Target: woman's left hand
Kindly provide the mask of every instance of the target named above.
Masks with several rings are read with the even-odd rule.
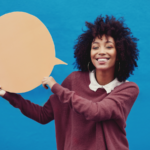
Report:
[[[57,82],[54,80],[54,78],[51,76],[50,77],[45,77],[43,78],[42,83],[43,86],[45,89],[48,89],[48,86],[51,88],[52,88],[53,85]],[[47,85],[49,85],[47,86]]]

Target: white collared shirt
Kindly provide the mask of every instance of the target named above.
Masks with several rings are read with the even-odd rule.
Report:
[[[99,88],[104,88],[106,90],[107,94],[111,92],[115,87],[121,85],[123,83],[125,83],[123,82],[119,82],[117,78],[116,78],[112,81],[109,83],[105,85],[101,85],[96,81],[95,74],[95,70],[94,70],[90,72],[89,73],[90,81],[89,88],[94,91],[97,92],[95,91]],[[126,80],[125,82],[127,82],[129,81]]]

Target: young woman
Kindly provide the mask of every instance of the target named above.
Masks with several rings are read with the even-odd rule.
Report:
[[[126,120],[131,109],[139,93],[139,88],[135,83],[126,81],[126,80],[133,72],[135,67],[137,67],[138,54],[137,43],[136,45],[137,39],[133,37],[129,28],[124,25],[123,19],[117,20],[113,17],[104,17],[100,16],[95,20],[94,24],[86,22],[87,30],[79,36],[76,43],[74,56],[76,59],[75,66],[81,71],[76,71],[72,73],[65,79],[60,86],[52,77],[44,77],[42,83],[45,88],[48,88],[47,85],[50,87],[53,93],[43,107],[32,103],[28,100],[24,100],[19,94],[11,93],[5,91],[1,89],[0,94],[13,106],[20,109],[23,114],[32,119],[42,124],[45,124],[55,119],[57,145],[57,150],[129,150],[129,146],[127,141],[125,129],[126,125]]]

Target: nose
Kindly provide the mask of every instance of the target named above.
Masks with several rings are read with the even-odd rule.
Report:
[[[101,55],[105,55],[106,53],[105,48],[103,47],[99,47],[98,54]]]

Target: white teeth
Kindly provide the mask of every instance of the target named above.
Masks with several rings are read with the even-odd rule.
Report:
[[[98,61],[102,61],[106,62],[108,60],[106,59],[98,59]]]

